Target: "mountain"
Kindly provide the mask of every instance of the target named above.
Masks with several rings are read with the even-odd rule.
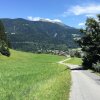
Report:
[[[20,50],[29,51],[30,51],[34,52],[38,50],[67,50],[69,48],[73,48],[77,47],[77,46],[74,41],[73,36],[73,34],[80,35],[80,34],[79,30],[72,27],[66,25],[62,23],[50,22],[41,20],[39,21],[30,21],[25,19],[19,18],[15,19],[11,19],[5,18],[6,19],[1,19],[5,27],[5,30],[8,37],[11,43],[12,47],[12,48]]]

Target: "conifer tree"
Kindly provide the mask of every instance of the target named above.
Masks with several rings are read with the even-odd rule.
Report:
[[[9,51],[7,38],[5,32],[4,26],[2,22],[0,20],[0,52],[1,54],[9,57],[10,56],[10,52]]]

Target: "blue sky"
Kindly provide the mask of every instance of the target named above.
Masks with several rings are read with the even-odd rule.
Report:
[[[0,0],[0,18],[23,18],[36,21],[36,20],[45,19],[43,20],[53,21],[62,22],[66,24],[67,25],[78,28],[83,27],[85,21],[87,17],[95,17],[96,14],[100,13],[100,1],[98,0]]]

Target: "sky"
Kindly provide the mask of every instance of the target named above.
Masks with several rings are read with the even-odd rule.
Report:
[[[100,0],[0,0],[0,18],[24,18],[29,20],[36,21],[40,20],[40,19],[49,21],[54,22],[61,22],[65,24],[73,27],[78,28],[84,27],[85,22],[87,18],[88,17],[92,17],[96,18],[96,15],[100,13]]]

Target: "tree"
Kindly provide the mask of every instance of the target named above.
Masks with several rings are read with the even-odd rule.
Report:
[[[77,41],[81,47],[83,52],[84,52],[83,62],[83,66],[85,69],[92,68],[94,68],[92,66],[93,64],[98,62],[99,60],[100,62],[100,15],[97,15],[97,19],[91,18],[87,18],[85,26],[85,29],[81,29],[81,31],[80,29],[81,33],[84,33],[84,36],[80,39]]]
[[[4,26],[2,22],[0,20],[0,52],[1,54],[9,57],[10,55],[9,48],[8,47],[8,43],[9,43],[6,36]]]

